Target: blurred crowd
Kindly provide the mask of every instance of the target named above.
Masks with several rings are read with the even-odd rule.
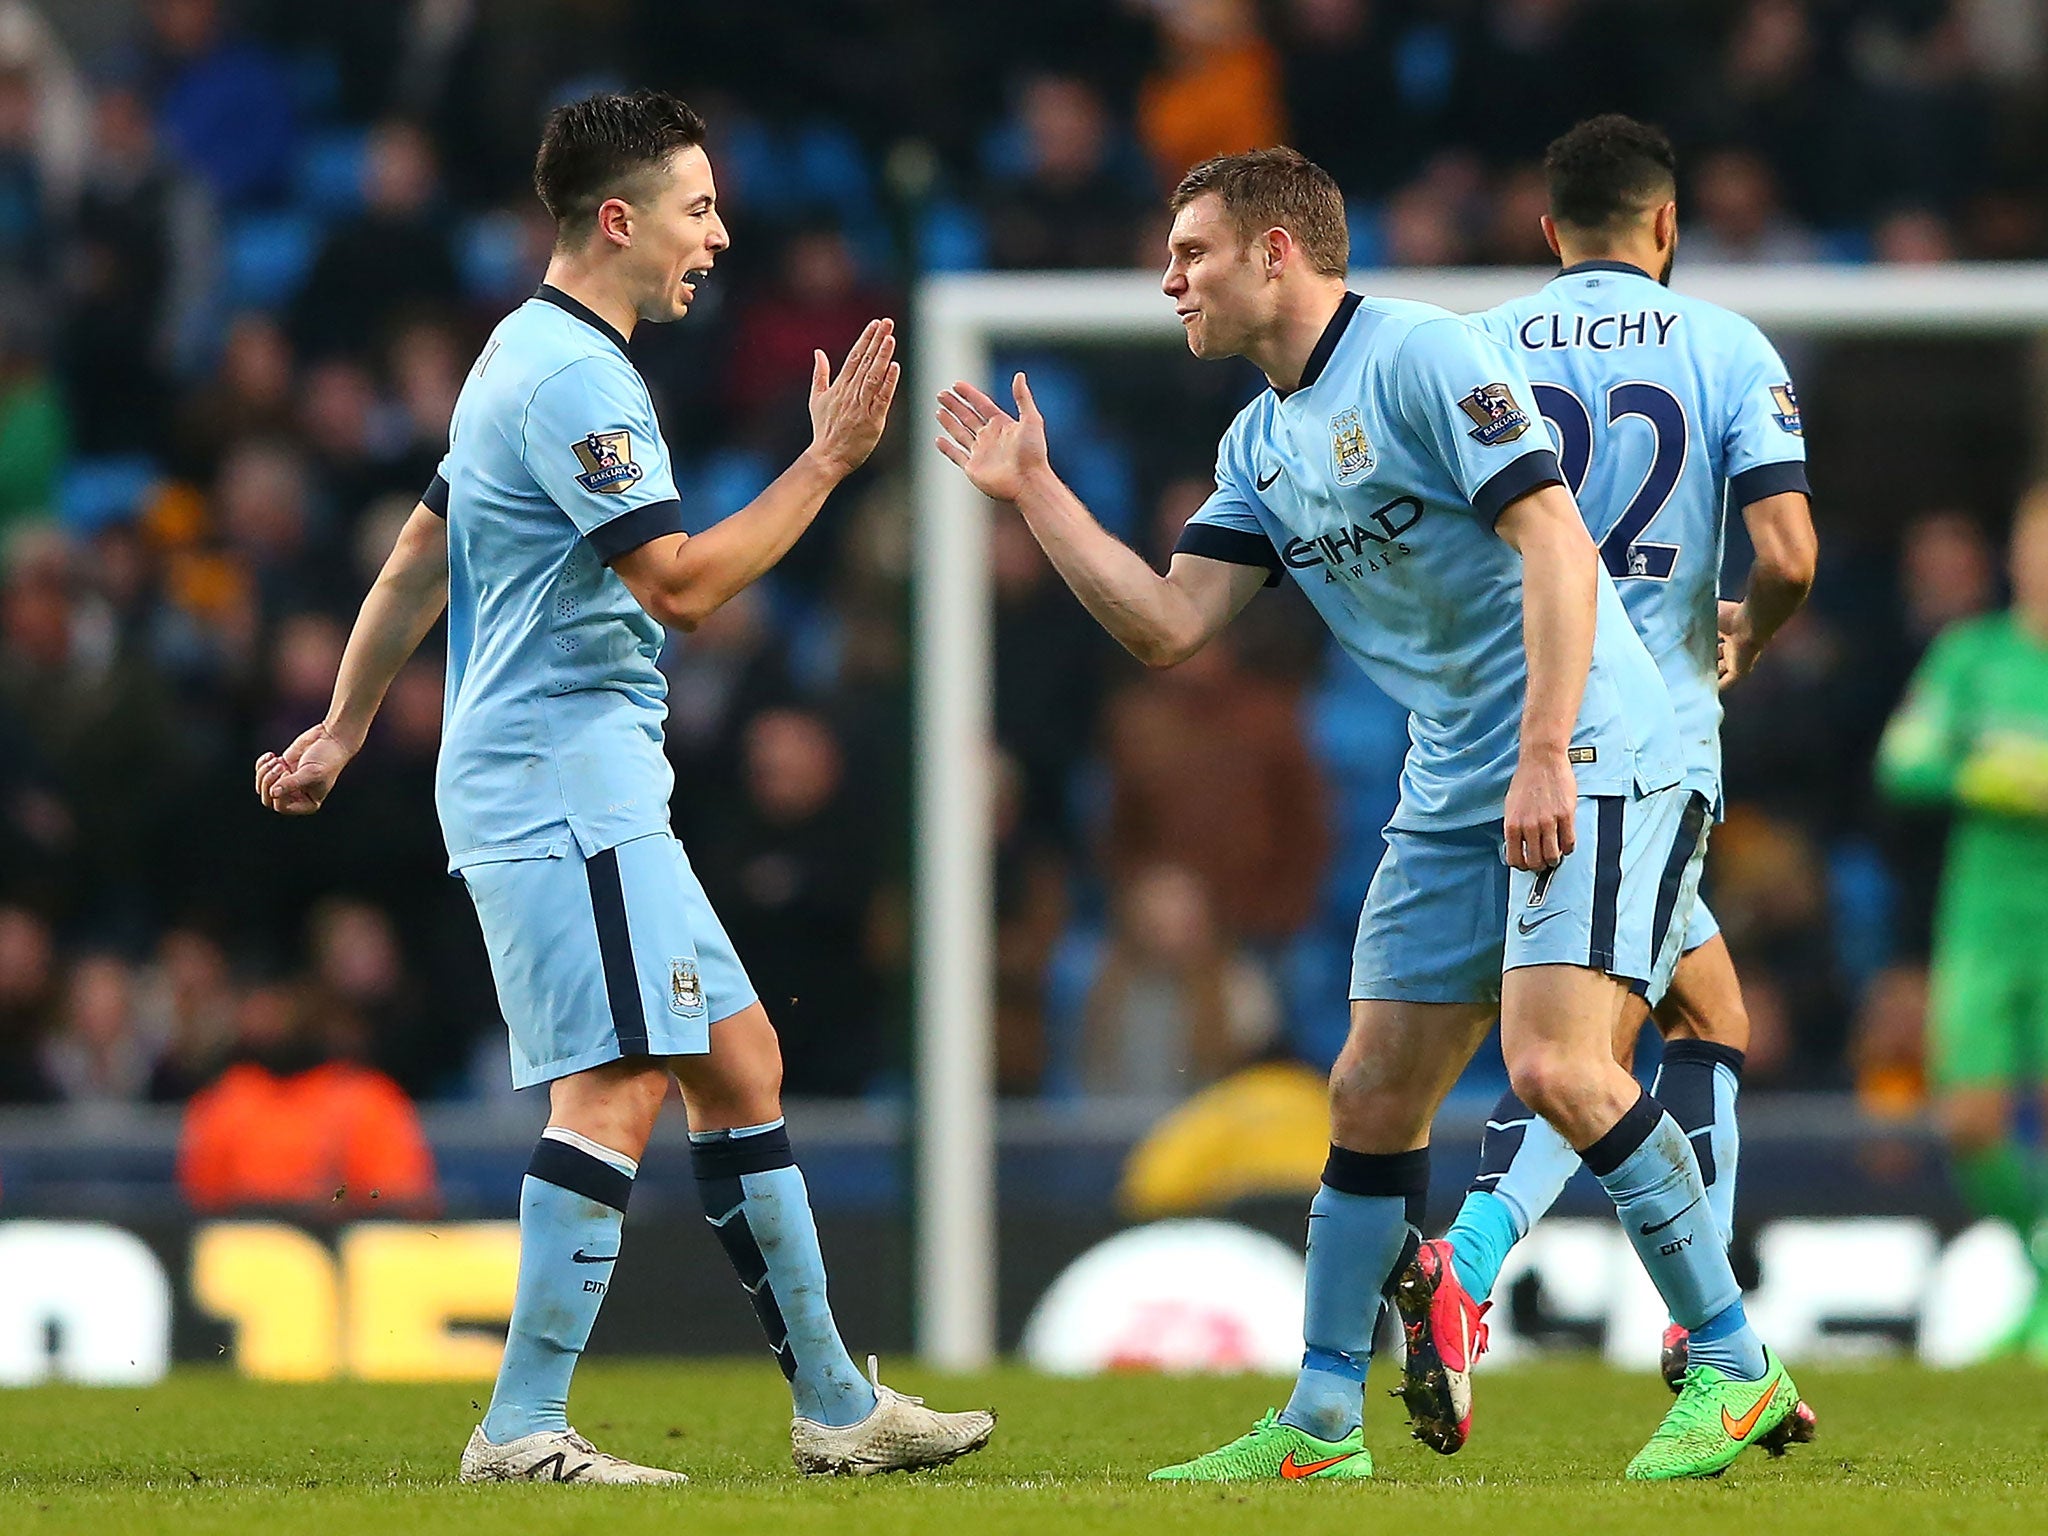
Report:
[[[1541,263],[1542,145],[1585,112],[1621,107],[1666,123],[1685,157],[1683,262],[2048,257],[2048,19],[2032,0],[1045,0],[1022,30],[1007,10],[910,0],[814,0],[761,10],[613,0],[0,0],[0,1101],[180,1101],[253,1065],[277,1079],[351,1062],[418,1099],[503,1093],[505,1056],[474,916],[446,868],[430,795],[442,692],[437,640],[399,677],[366,749],[320,816],[287,823],[257,810],[249,765],[323,714],[354,606],[439,459],[451,405],[483,333],[537,281],[551,233],[526,181],[546,106],[596,88],[659,83],[703,109],[734,246],[686,324],[635,338],[675,453],[687,515],[708,521],[742,504],[804,443],[810,349],[842,349],[932,269],[1158,266],[1164,189],[1203,155],[1288,139],[1325,163],[1347,188],[1358,264]],[[1256,602],[1226,643],[1170,674],[1144,675],[1100,637],[1014,520],[996,521],[1000,1078],[1007,1093],[1177,1095],[1264,1057],[1327,1061],[1342,1036],[1349,942],[1406,741],[1401,716],[1330,651],[1291,588]],[[2024,348],[1985,339],[1798,348],[1825,549],[1818,597],[1730,705],[1730,812],[1709,878],[1758,1026],[1751,1082],[1916,1090],[1919,970],[1941,828],[1894,819],[1870,791],[1869,754],[1914,660],[1941,625],[2002,601],[1997,535],[2026,469]],[[792,1094],[890,1092],[906,1070],[907,454],[922,436],[911,422],[774,575],[668,653],[676,825],[784,1035]],[[1028,358],[1067,476],[1115,530],[1158,559],[1205,492],[1212,444],[1251,381],[1146,348]]]

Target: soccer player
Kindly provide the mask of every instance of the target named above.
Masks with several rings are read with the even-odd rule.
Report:
[[[315,812],[363,741],[390,680],[447,607],[450,650],[436,796],[451,862],[476,904],[510,1038],[514,1085],[549,1084],[551,1114],[521,1186],[521,1260],[507,1346],[489,1409],[460,1459],[463,1481],[680,1482],[681,1475],[598,1453],[565,1418],[570,1379],[608,1287],[637,1167],[673,1078],[681,1087],[701,1198],[793,1391],[793,1458],[804,1472],[868,1473],[940,1464],[981,1447],[994,1429],[992,1413],[939,1414],[859,1374],[836,1332],[808,1196],[781,1116],[778,1039],[668,823],[672,776],[662,751],[665,683],[656,665],[666,626],[688,630],[776,564],[879,439],[899,375],[890,320],[871,322],[834,378],[822,352],[814,360],[811,446],[751,504],[697,537],[684,535],[667,450],[627,344],[638,323],[681,319],[727,241],[699,116],[669,95],[642,92],[596,96],[555,110],[543,130],[534,183],[558,230],[544,285],[493,332],[459,394],[444,463],[367,597],[348,643],[328,717],[256,769],[258,795],[283,814]]]
[[[1716,1474],[1793,1409],[1797,1392],[1747,1324],[1686,1135],[1613,1059],[1612,1040],[1631,990],[1652,983],[1674,962],[1684,904],[1658,901],[1665,871],[1697,838],[1670,699],[1599,558],[1540,426],[1520,363],[1474,325],[1433,307],[1348,293],[1342,195],[1326,173],[1292,150],[1272,149],[1205,161],[1176,188],[1164,286],[1198,358],[1247,357],[1272,384],[1239,414],[1219,448],[1215,492],[1188,524],[1164,576],[1106,531],[1054,473],[1026,377],[1015,376],[1016,416],[966,382],[939,397],[940,448],[986,495],[1015,505],[1070,587],[1111,634],[1148,665],[1172,666],[1210,641],[1261,587],[1291,574],[1352,658],[1410,712],[1411,745],[1384,858],[1365,901],[1353,960],[1351,1032],[1331,1077],[1332,1146],[1309,1220],[1304,1362],[1289,1402],[1235,1442],[1153,1475],[1187,1481],[1369,1477],[1360,1410],[1376,1318],[1419,1240],[1433,1113],[1499,1012],[1509,1070],[1525,1101],[1556,1126],[1607,1187],[1672,1314],[1692,1329],[1701,1366],[1628,1472],[1647,1479]],[[1424,1420],[1470,1413],[1440,1391],[1409,1408]]]
[[[1884,790],[1901,802],[1947,805],[1954,813],[1934,932],[1928,1063],[1956,1180],[1974,1212],[2010,1224],[2020,1236],[2038,1278],[2034,1302],[2006,1344],[2048,1365],[2048,1160],[2022,1138],[2014,1124],[2017,1096],[2031,1088],[2048,1104],[2048,825],[2048,485],[2038,485],[2022,500],[2011,535],[2011,611],[1953,624],[1931,646],[1882,740],[1877,768]]]
[[[1722,811],[1719,689],[1741,678],[1810,590],[1816,557],[1798,400],[1782,359],[1748,319],[1667,288],[1678,239],[1674,153],[1661,131],[1617,114],[1583,121],[1548,147],[1549,210],[1543,232],[1565,269],[1541,290],[1472,318],[1524,363],[1538,407],[1559,442],[1561,466],[1631,619],[1661,669],[1678,720],[1689,809],[1684,863],[1667,869],[1662,901],[1675,902],[1697,885],[1707,829]],[[1728,948],[1704,903],[1694,901],[1669,992],[1655,986],[1625,1007],[1615,1050],[1625,1065],[1650,1006],[1667,1043],[1652,1091],[1693,1142],[1722,1243],[1731,1241],[1739,1141],[1734,1111],[1750,1029]],[[1484,1346],[1479,1314],[1509,1250],[1556,1200],[1579,1163],[1571,1147],[1509,1089],[1488,1118],[1477,1176],[1446,1239],[1422,1245],[1418,1263],[1437,1278],[1429,1334],[1458,1370]],[[1739,506],[1756,552],[1741,602],[1718,602],[1727,507]],[[1689,1362],[1685,1327],[1674,1321],[1664,1335],[1664,1376],[1676,1392]],[[1814,1421],[1803,1407],[1779,1433],[1810,1440]]]

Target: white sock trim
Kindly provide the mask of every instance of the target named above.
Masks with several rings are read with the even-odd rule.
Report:
[[[639,1163],[632,1157],[604,1146],[567,1127],[549,1126],[542,1133],[542,1139],[553,1140],[574,1148],[604,1163],[631,1178],[637,1177]]]

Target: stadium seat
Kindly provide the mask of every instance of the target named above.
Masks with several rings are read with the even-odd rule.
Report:
[[[925,272],[979,271],[986,266],[988,237],[986,226],[979,213],[966,204],[948,199],[937,199],[926,205],[918,216],[915,234],[915,257],[918,268]]]
[[[361,206],[367,135],[357,128],[325,129],[308,137],[300,152],[294,175],[294,198],[298,206],[307,212],[328,219],[355,213]]]
[[[321,229],[317,220],[301,212],[251,213],[235,219],[225,235],[223,269],[226,306],[231,310],[248,308],[277,309],[291,302],[305,278],[320,245]]]
[[[129,521],[138,515],[161,475],[154,459],[137,454],[77,458],[65,470],[58,486],[57,509],[60,522],[71,532],[87,537],[108,525]]]

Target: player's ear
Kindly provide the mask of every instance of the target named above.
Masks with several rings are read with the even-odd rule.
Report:
[[[622,198],[608,198],[600,205],[596,215],[596,225],[599,235],[609,243],[621,246],[630,246],[632,233],[631,226],[632,213],[630,205]]]
[[[1539,217],[1540,228],[1549,250],[1562,261],[1563,255],[1555,221],[1548,213]]]
[[[1259,259],[1265,276],[1269,278],[1277,277],[1284,269],[1287,258],[1294,248],[1293,236],[1284,228],[1276,226],[1266,231],[1259,241]]]
[[[1668,200],[1655,211],[1653,222],[1653,232],[1659,252],[1668,252],[1674,248],[1677,240],[1677,210],[1675,200]]]

